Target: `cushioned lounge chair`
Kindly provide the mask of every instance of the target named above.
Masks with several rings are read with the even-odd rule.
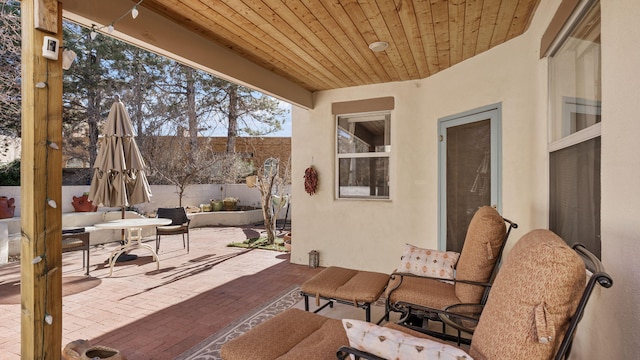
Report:
[[[605,272],[597,258],[580,246],[573,251],[558,236],[547,230],[534,230],[526,235],[513,247],[496,279],[476,328],[468,353],[473,359],[563,359],[568,355],[577,325],[581,319],[589,297],[596,283],[606,288],[612,286],[612,279]],[[351,354],[369,359],[400,358],[399,352],[403,351],[401,358],[414,358],[406,352],[421,351],[420,358],[430,358],[427,354],[429,350],[461,357],[461,350],[438,339],[412,331],[396,324],[388,324],[383,327],[353,320],[336,320],[296,309],[290,309],[222,346],[221,353],[224,360],[269,359],[333,359],[337,355],[340,360]],[[585,287],[585,262],[592,273]]]
[[[370,307],[387,288],[387,305],[385,315],[378,323],[389,318],[389,311],[403,312],[405,318],[417,314],[417,307],[424,310],[418,314],[422,316],[430,307],[436,311],[446,306],[463,302],[468,303],[483,304],[489,291],[490,282],[493,278],[505,244],[512,228],[517,228],[517,224],[502,218],[494,208],[486,206],[479,209],[471,220],[462,254],[422,249],[407,244],[400,269],[405,272],[393,272],[391,282],[387,274],[349,269],[334,266],[327,268],[301,285],[301,290],[305,300],[305,310],[309,310],[309,297],[315,297],[318,308],[313,312],[318,312],[327,306],[333,306],[333,302],[353,304],[366,310],[366,321],[370,321]],[[442,275],[432,273],[434,268],[446,267],[450,274],[451,284],[441,283]],[[453,277],[454,267],[459,254],[457,277]],[[320,306],[319,299],[328,300],[324,305]],[[428,275],[440,275],[439,279]],[[504,222],[509,224],[508,230]],[[413,273],[406,272],[413,269]]]
[[[448,263],[444,257],[454,258],[458,254],[417,248],[407,245],[400,266],[392,275],[386,290],[387,311],[402,312],[404,320],[417,316],[421,318],[439,320],[438,312],[447,307],[456,304],[485,304],[492,282],[498,270],[499,262],[505,245],[512,229],[518,225],[504,218],[493,207],[484,206],[475,213],[469,225],[462,251],[456,263]],[[447,267],[455,266],[455,272]]]

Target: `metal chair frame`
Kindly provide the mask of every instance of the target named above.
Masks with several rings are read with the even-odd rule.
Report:
[[[585,263],[586,267],[592,274],[584,289],[575,312],[570,319],[569,325],[564,335],[563,340],[558,348],[558,350],[554,357],[555,360],[563,360],[568,358],[570,353],[573,341],[577,327],[583,316],[586,306],[596,284],[600,285],[604,288],[610,288],[613,284],[613,280],[605,270],[600,260],[588,250],[581,243],[577,243],[572,246],[574,251],[580,255]],[[338,359],[343,360],[352,355],[357,359],[362,359],[379,360],[380,358],[372,354],[346,346],[339,348],[336,355]],[[422,329],[413,327],[412,329],[427,333]],[[433,335],[431,332],[427,335]]]

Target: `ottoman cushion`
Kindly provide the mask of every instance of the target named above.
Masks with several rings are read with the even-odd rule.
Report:
[[[381,273],[355,270],[338,267],[328,267],[304,283],[301,287],[302,292],[315,296],[318,302],[320,297],[333,298],[348,301],[355,303],[371,303],[376,301],[380,296],[384,290],[389,280],[389,275]]]

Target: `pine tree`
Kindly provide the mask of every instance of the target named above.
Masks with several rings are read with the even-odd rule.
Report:
[[[235,140],[239,135],[258,136],[266,135],[281,130],[287,110],[280,106],[280,102],[276,99],[256,91],[234,83],[226,82],[221,86],[222,96],[218,111],[226,117],[227,130],[227,146],[226,150],[229,154],[235,152]]]
[[[16,1],[6,0],[0,2],[0,54],[2,54],[0,58],[0,110],[0,135],[5,135],[9,137],[20,137],[21,115],[21,32],[20,3]]]

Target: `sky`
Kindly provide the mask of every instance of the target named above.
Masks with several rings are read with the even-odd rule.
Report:
[[[291,117],[291,106],[290,104],[280,100],[279,103],[279,107],[287,110],[287,111],[284,117],[285,119],[283,125],[283,130],[265,136],[270,137],[291,137],[292,126]]]
[[[284,122],[282,126],[282,130],[264,136],[267,137],[291,137],[292,130],[291,111],[291,105],[285,102],[280,101],[280,107],[284,108],[288,110],[284,117]],[[211,135],[205,135],[208,136],[227,136],[227,128],[222,126],[218,126],[217,128],[212,131]]]

